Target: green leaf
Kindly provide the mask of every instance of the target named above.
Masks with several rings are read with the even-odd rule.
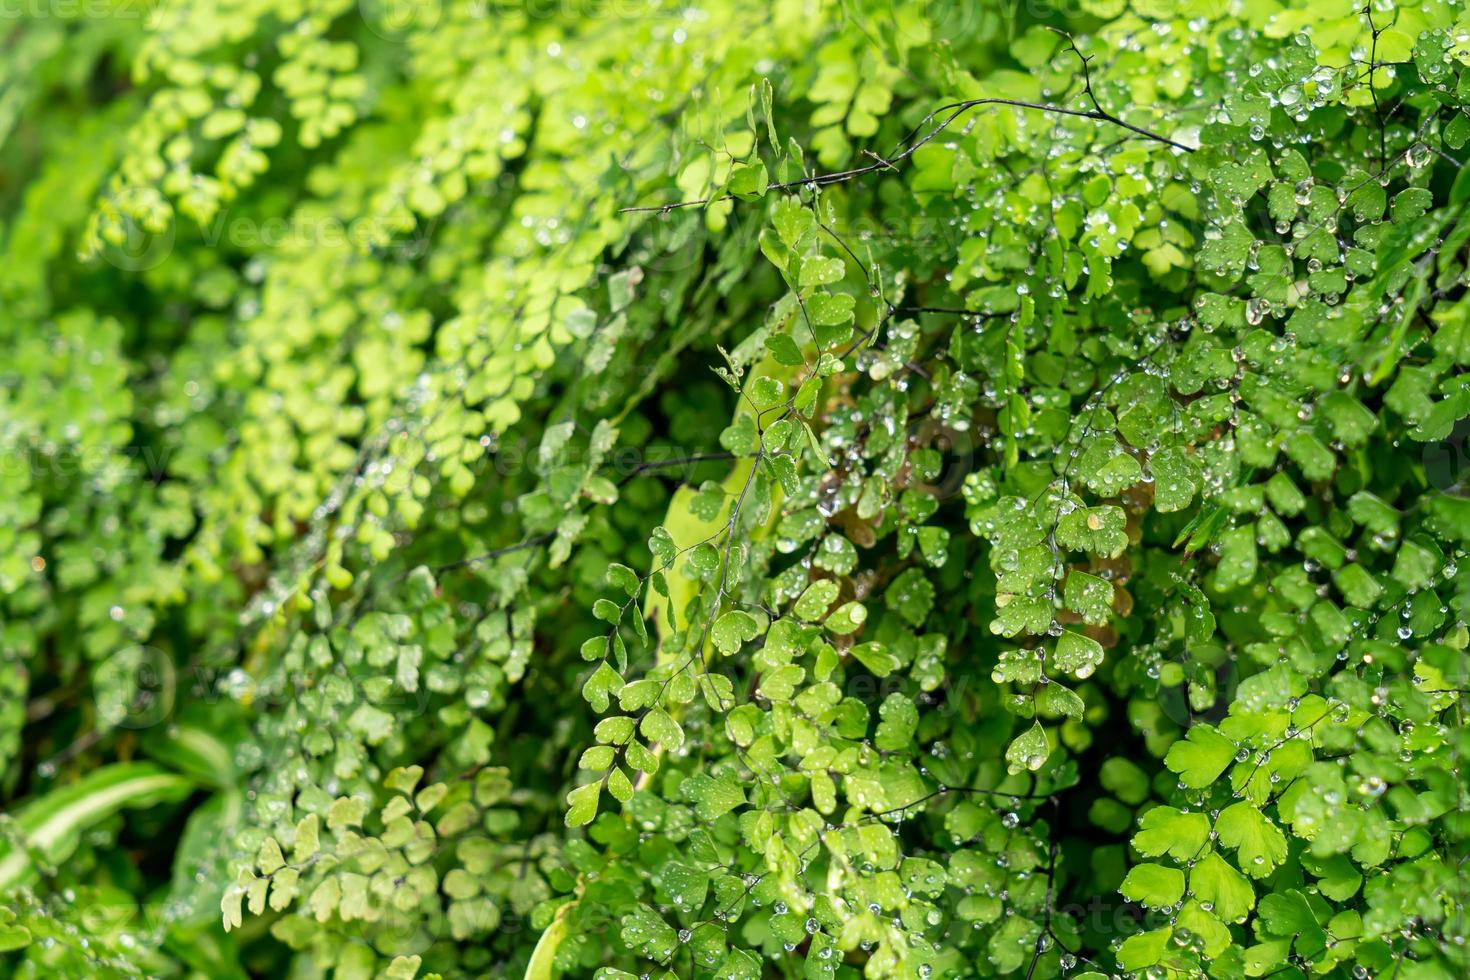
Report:
[[[833,633],[844,636],[856,632],[867,619],[867,610],[861,603],[854,601],[843,604],[825,618],[824,627]]]
[[[1324,949],[1327,944],[1327,939],[1307,898],[1299,890],[1293,889],[1284,893],[1274,892],[1262,897],[1258,911],[1258,919],[1265,932],[1271,935],[1296,938],[1301,949],[1312,950]]]
[[[1077,613],[1090,625],[1102,625],[1107,623],[1112,616],[1113,587],[1108,581],[1086,573],[1074,570],[1068,574],[1064,589],[1064,600],[1067,608]]]
[[[797,344],[788,334],[777,334],[766,337],[764,342],[772,357],[777,363],[787,366],[801,366],[805,360]]]
[[[1196,724],[1189,729],[1185,739],[1175,742],[1166,755],[1165,762],[1169,769],[1178,774],[1183,785],[1193,789],[1206,787],[1214,783],[1231,763],[1237,751],[1236,743],[1207,724]]]
[[[1122,553],[1127,544],[1126,517],[1120,508],[1113,506],[1076,507],[1061,517],[1057,524],[1056,541],[1064,547],[1112,558]]]
[[[1249,881],[1219,855],[1212,852],[1199,859],[1190,872],[1190,887],[1196,898],[1225,922],[1243,922],[1255,904],[1255,893]]]
[[[1053,657],[1054,664],[1057,669],[1071,673],[1080,679],[1088,678],[1104,660],[1104,652],[1100,643],[1088,636],[1065,629],[1058,637]]]
[[[261,843],[256,860],[256,865],[261,875],[271,875],[285,866],[285,859],[278,843],[274,838],[268,837]]]
[[[1160,512],[1167,513],[1182,510],[1189,506],[1201,485],[1200,469],[1184,451],[1172,447],[1161,450],[1150,457],[1149,464],[1155,498],[1155,505]]]
[[[714,778],[704,774],[696,774],[685,781],[684,790],[689,799],[695,804],[696,814],[701,822],[712,821],[746,802],[745,794],[740,787],[728,777]]]
[[[555,980],[555,962],[558,949],[569,933],[567,918],[576,908],[579,902],[572,901],[561,904],[552,920],[539,937],[527,965],[523,980]]]
[[[822,618],[838,595],[839,589],[838,583],[828,578],[812,582],[803,592],[793,607],[794,614],[805,621],[816,621]]]
[[[582,688],[582,695],[596,712],[602,713],[608,709],[611,697],[618,694],[624,688],[624,679],[604,660],[588,678]]]
[[[740,610],[731,610],[721,615],[715,622],[711,631],[711,638],[714,645],[722,654],[729,656],[736,652],[743,644],[755,638],[759,631],[758,623],[752,615]]]
[[[738,164],[732,169],[728,183],[729,193],[745,199],[756,199],[765,194],[769,180],[764,164],[758,160],[751,164]]]
[[[899,659],[881,644],[872,642],[853,645],[850,649],[849,653],[875,676],[881,678],[889,676],[901,665]]]
[[[772,222],[782,242],[789,247],[795,247],[803,237],[809,234],[815,225],[815,219],[811,212],[803,207],[795,196],[787,196],[778,200],[772,210]]]
[[[903,695],[895,693],[888,696],[883,702],[880,708],[880,722],[873,742],[879,749],[887,751],[898,751],[908,746],[919,723],[919,714],[912,701]]]
[[[635,596],[640,589],[641,585],[639,578],[632,569],[624,565],[614,562],[609,565],[606,574],[606,578],[609,585],[620,589],[628,596]]]
[[[577,827],[589,823],[596,816],[602,785],[600,781],[585,784],[574,789],[567,794],[567,812],[564,820],[568,827]]]
[[[1149,810],[1140,821],[1140,828],[1132,840],[1133,847],[1145,856],[1154,857],[1166,854],[1182,863],[1194,861],[1201,852],[1209,837],[1211,827],[1209,818],[1204,814],[1184,811],[1165,806],[1158,806]]]
[[[1065,716],[1080,720],[1084,716],[1086,705],[1082,698],[1059,682],[1053,681],[1042,686],[1036,695],[1038,711],[1053,716]]]
[[[1035,771],[1041,768],[1050,753],[1050,745],[1045,731],[1038,721],[1010,742],[1005,753],[1008,771],[1013,774],[1025,771]]]
[[[1118,965],[1125,970],[1136,971],[1155,964],[1161,960],[1168,946],[1172,930],[1165,928],[1139,933],[1126,938],[1116,953]]]
[[[191,781],[148,763],[116,763],[93,771],[71,785],[57,789],[22,807],[14,814],[15,833],[0,839],[0,887],[8,891],[36,879],[38,872],[31,860],[32,853],[54,864],[64,861],[78,846],[82,833],[124,808],[142,807],[181,800],[194,789]]]
[[[1140,864],[1131,868],[1118,890],[1128,899],[1150,908],[1157,909],[1173,906],[1184,895],[1185,879],[1183,872],[1177,869],[1157,864]]]
[[[1132,761],[1121,757],[1111,757],[1104,762],[1099,772],[1100,781],[1103,787],[1117,796],[1125,802],[1136,806],[1148,798],[1149,792],[1148,774]]]
[[[1222,846],[1237,849],[1240,866],[1248,875],[1259,878],[1267,876],[1281,864],[1287,853],[1286,838],[1280,829],[1253,804],[1242,800],[1221,811],[1215,826]]]
[[[677,750],[684,742],[683,729],[668,713],[659,708],[653,708],[644,715],[639,727],[640,732],[651,742],[657,742],[671,750]]]
[[[804,287],[834,283],[842,279],[845,273],[845,267],[840,259],[817,256],[812,256],[802,262],[798,285]]]
[[[32,934],[26,927],[15,925],[0,925],[0,953],[15,951],[26,947],[32,942]]]

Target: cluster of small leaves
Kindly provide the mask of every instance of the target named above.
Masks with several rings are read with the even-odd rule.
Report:
[[[0,975],[703,977],[1335,977],[1443,980],[1470,972],[1465,896],[1470,501],[1462,474],[1470,399],[1470,15],[1456,2],[953,4],[914,1],[565,7],[236,0],[158,8],[148,19],[35,12],[18,19],[0,80],[0,175],[25,174],[21,194],[0,187],[8,364],[0,391],[0,616]]]
[[[1181,106],[1166,133],[1136,121],[1134,146],[1045,117],[1070,85],[1086,118],[1128,126],[1107,107],[1130,100],[1128,49],[1094,78],[1094,53],[1036,31],[1014,53],[1043,79],[989,79],[960,109],[999,99],[1034,109],[1049,130],[1043,153],[1010,145],[1036,116],[923,119],[907,144],[867,166],[769,182],[770,163],[792,159],[772,138],[765,163],[741,163],[726,192],[678,206],[770,201],[762,246],[813,325],[825,325],[827,277],[789,273],[794,191],[842,257],[858,320],[871,322],[853,381],[825,388],[814,422],[821,448],[773,518],[757,475],[746,537],[722,554],[704,535],[728,539],[742,524],[718,524],[737,484],[709,485],[650,539],[654,588],[672,563],[695,582],[661,626],[646,679],[625,683],[622,665],[650,646],[646,625],[627,621],[644,579],[619,565],[609,579],[629,600],[601,600],[615,629],[583,651],[616,650],[620,668],[598,667],[583,692],[595,709],[635,713],[605,722],[583,766],[615,775],[624,756],[645,778],[610,784],[627,817],[663,847],[686,832],[642,817],[651,791],[697,826],[728,821],[747,890],[706,893],[726,872],[687,853],[652,871],[653,899],[624,916],[623,942],[656,966],[725,976],[756,975],[740,943],[802,950],[808,976],[832,976],[830,944],[871,973],[964,973],[977,963],[950,925],[974,916],[945,833],[895,835],[881,824],[922,811],[952,819],[1029,773],[1008,802],[1095,794],[1088,818],[1104,834],[1135,837],[1108,847],[1094,874],[1146,916],[1119,933],[1054,915],[1055,853],[1034,847],[1021,872],[1046,883],[1044,897],[991,881],[1005,928],[982,931],[988,971],[1103,969],[1167,976],[1396,971],[1446,977],[1465,966],[1463,904],[1456,892],[1464,829],[1457,721],[1465,674],[1464,510],[1417,447],[1446,438],[1469,411],[1454,324],[1466,274],[1459,174],[1458,26],[1447,9],[1420,23],[1369,10],[1347,20],[1367,50],[1320,54],[1309,35],[1213,26],[1217,102],[1196,115]],[[1006,746],[974,771],[950,768],[952,712],[986,703],[964,684],[975,668],[945,653],[970,632],[950,616],[938,637],[925,633],[935,603],[970,610],[983,595],[995,645],[989,673],[1015,723]],[[875,195],[955,230],[954,266],[938,283],[893,242],[844,241],[842,208],[874,208],[853,183],[880,180],[910,157],[909,198]],[[940,426],[966,435],[965,516],[977,545],[955,545],[914,490],[944,464],[927,446]],[[889,935],[860,932],[872,880],[942,854],[951,872],[930,892],[904,890]],[[1105,748],[1101,785],[1079,785],[1075,758],[1097,751],[1091,726],[1124,709],[1155,772]],[[789,363],[816,374],[833,344],[792,316]],[[856,831],[894,842],[891,859],[852,864],[845,835]],[[993,588],[944,574],[952,552],[986,560]],[[594,820],[599,781],[569,795],[569,825]],[[703,863],[693,898],[661,890]],[[584,886],[569,906],[613,905],[615,898]],[[617,854],[607,813],[592,823],[592,838]],[[695,764],[660,769],[654,743]],[[1105,36],[1130,39],[1146,25],[1123,18]],[[884,693],[882,682],[907,670],[911,683]],[[1409,37],[1414,58],[1384,56]],[[915,923],[904,914],[913,904],[936,912]],[[782,924],[806,914],[806,937]],[[1045,70],[1072,76],[1048,91]],[[640,847],[634,866],[659,860]]]

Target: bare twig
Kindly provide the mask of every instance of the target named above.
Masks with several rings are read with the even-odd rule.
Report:
[[[899,153],[888,158],[875,157],[877,163],[826,174],[816,174],[796,180],[769,184],[767,189],[777,191],[819,187],[843,182],[883,170],[893,170],[942,133],[953,123],[972,109],[992,105],[1007,106],[1107,122],[1180,151],[1191,152],[1197,149],[1163,135],[1125,121],[1100,107],[1091,91],[1090,80],[1086,80],[1085,90],[1093,104],[1092,109],[1073,109],[1034,101],[1003,98],[983,98],[963,101],[943,106],[928,115],[916,128],[916,132],[944,113],[948,113],[939,124],[917,140],[909,139]],[[655,212],[667,213],[675,210],[737,199],[733,195],[689,200],[662,205],[621,208],[619,213]]]

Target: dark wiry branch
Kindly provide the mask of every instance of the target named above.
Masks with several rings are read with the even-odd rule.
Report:
[[[433,566],[434,573],[461,568],[516,552],[533,548],[549,542],[555,537],[555,531],[549,531],[525,539],[517,543],[498,548],[488,552],[449,563]]]
[[[1052,799],[1053,793],[1035,793],[1007,791],[994,788],[972,787],[958,787],[941,784],[937,789],[904,804],[880,811],[874,811],[871,816],[879,819],[896,813],[903,814],[934,799],[944,797],[948,794],[972,794],[1013,799],[1026,799],[1033,800]]]
[[[1031,980],[1042,955],[1049,947],[1052,934],[1052,921],[1054,901],[1056,862],[1059,844],[1056,834],[1056,827],[1052,826],[1049,831],[1053,834],[1049,849],[1043,927],[1035,942],[1032,958],[1025,976],[1025,980]],[[1059,804],[1057,797],[1053,796],[1051,800],[1054,826]]]
[[[1377,53],[1378,39],[1386,28],[1381,29],[1375,24],[1371,3],[1366,3],[1362,11],[1367,17],[1372,37],[1369,62],[1368,85],[1374,108],[1375,117],[1378,124],[1378,132],[1380,152],[1380,169],[1386,166],[1386,122],[1374,83],[1374,74],[1377,69]]]
[[[920,314],[924,313],[956,315],[978,319],[991,319],[1005,317],[1011,315],[1010,311],[999,312],[993,311],[972,310],[964,308],[920,306],[898,306],[893,308],[891,312],[901,314]]]
[[[1095,95],[1090,74],[1090,62],[1093,56],[1083,54],[1077,46],[1074,37],[1069,33],[1057,28],[1050,29],[1067,40],[1068,48],[1078,57],[1083,75],[1083,93],[1097,112],[1109,115],[1102,108]]]
[[[735,458],[735,454],[730,452],[713,452],[692,455],[674,459],[655,461],[643,461],[632,467],[619,481],[620,486],[647,471],[699,464],[705,462],[730,460]]]
[[[816,174],[796,180],[769,184],[767,190],[782,191],[840,183],[883,170],[894,169],[942,133],[957,120],[972,109],[993,105],[1008,106],[1107,122],[1180,151],[1191,152],[1197,149],[1163,135],[1125,121],[1100,107],[1092,93],[1090,79],[1085,79],[1085,91],[1092,103],[1091,109],[1074,109],[1032,101],[1004,98],[981,98],[948,104],[927,115],[915,129],[916,133],[942,114],[947,113],[941,122],[916,141],[912,133],[898,153],[887,158],[877,158],[874,164],[825,174]],[[623,208],[619,213],[642,212],[666,212],[736,199],[734,195],[728,194],[719,197],[690,200],[661,205]]]

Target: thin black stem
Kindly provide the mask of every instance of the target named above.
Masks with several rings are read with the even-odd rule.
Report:
[[[512,553],[537,547],[550,541],[555,537],[556,532],[548,531],[523,540],[517,543],[501,547],[488,552],[449,563],[433,566],[433,570],[437,573],[469,566],[477,563],[494,559]]]
[[[918,128],[922,128],[942,113],[949,113],[940,123],[918,140],[911,142],[896,155],[889,158],[878,158],[874,164],[825,174],[816,174],[796,180],[769,184],[767,190],[780,191],[823,186],[840,183],[883,170],[894,169],[942,133],[959,118],[974,108],[993,105],[1007,106],[1107,122],[1180,151],[1193,152],[1196,148],[1183,144],[1163,135],[1125,121],[1098,106],[1094,97],[1092,109],[1076,109],[1025,100],[1002,98],[982,98],[945,105],[926,116]],[[666,213],[679,209],[735,200],[735,196],[727,194],[719,197],[689,200],[662,205],[622,208],[619,213],[652,212]],[[1090,81],[1086,91],[1091,99]]]
[[[1384,29],[1378,28],[1374,20],[1371,2],[1362,9],[1368,20],[1372,36],[1370,52],[1370,64],[1368,76],[1368,85],[1374,108],[1375,118],[1378,124],[1378,136],[1380,152],[1380,170],[1386,166],[1386,123],[1374,83],[1374,75],[1378,67],[1376,51],[1379,37]]]
[[[1054,901],[1056,861],[1059,844],[1056,834],[1056,814],[1059,809],[1059,802],[1056,796],[1052,796],[1053,822],[1049,851],[1043,927],[1035,942],[1032,958],[1024,980],[1031,980],[1042,955],[1050,946],[1052,916]]]
[[[637,464],[621,477],[619,485],[625,483],[643,473],[653,470],[677,467],[715,461],[730,460],[735,458],[735,454],[730,452],[714,452],[692,455],[674,459],[654,461],[644,461]]]

